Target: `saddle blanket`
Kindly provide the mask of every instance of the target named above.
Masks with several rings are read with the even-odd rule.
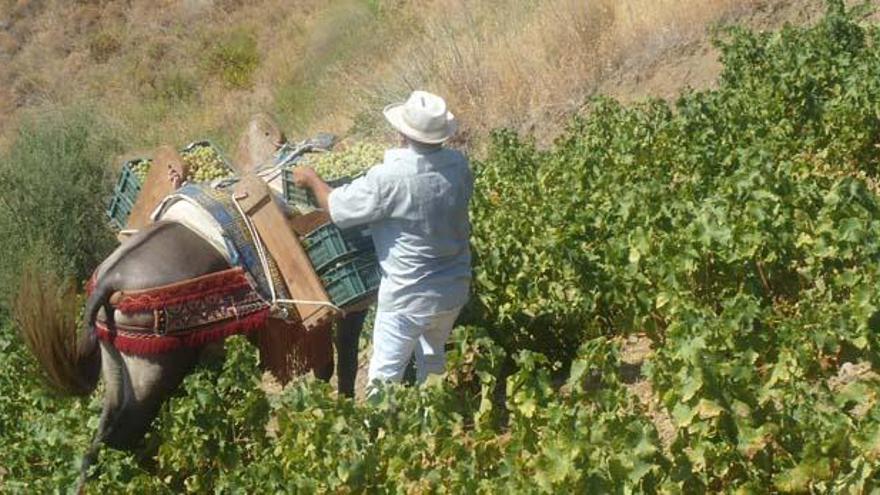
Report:
[[[144,356],[166,353],[183,348],[194,348],[222,340],[232,335],[247,334],[260,350],[261,366],[271,371],[283,383],[309,370],[318,370],[332,364],[332,337],[329,328],[323,331],[307,331],[300,321],[287,321],[270,318],[270,307],[254,290],[252,281],[240,266],[162,287],[141,290],[116,292],[111,299],[117,317],[111,325],[102,309],[95,325],[98,338],[111,344],[123,353]],[[87,287],[91,293],[95,285],[94,276]]]
[[[234,204],[231,185],[212,186],[207,184],[188,184],[163,200],[154,211],[151,217],[153,221],[165,220],[180,223],[204,239],[220,252],[232,266],[239,266],[245,269],[255,281],[257,291],[265,300],[273,300],[269,280],[272,279],[277,299],[290,299],[285,283],[273,258],[268,256],[269,273],[266,273],[258,255],[254,240],[240,211]]]

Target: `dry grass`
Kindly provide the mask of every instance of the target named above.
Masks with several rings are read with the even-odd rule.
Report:
[[[481,15],[481,6],[473,9],[454,8],[463,1],[448,0],[437,4],[449,15],[429,16],[422,43],[415,43],[396,62],[398,85],[424,85],[448,95],[473,133],[482,133],[491,127],[506,126],[527,130],[539,125],[553,125],[553,117],[571,112],[610,74],[621,69],[637,71],[656,60],[671,48],[703,37],[708,25],[754,6],[757,1],[725,0],[600,0],[589,2],[578,0],[546,0],[529,9],[529,2],[508,2],[507,23],[500,24],[490,17]],[[483,4],[482,9],[490,8],[491,2],[467,2]]]
[[[239,0],[110,0],[95,2],[0,0],[0,25],[0,53],[0,136],[9,135],[21,113],[35,107],[91,100],[131,131],[132,147],[148,147],[163,143],[181,144],[194,138],[209,137],[230,148],[248,116],[263,110],[276,115],[295,137],[319,131],[384,137],[387,130],[379,115],[383,105],[418,87],[444,94],[464,124],[464,141],[483,134],[492,127],[507,126],[525,130],[554,129],[614,72],[643,70],[672,49],[703,38],[709,25],[734,18],[764,4],[814,4],[813,0],[509,0],[500,8],[496,0],[257,0],[249,3]],[[234,31],[251,33],[261,58],[247,85],[232,88],[212,72],[205,58],[223,37]]]

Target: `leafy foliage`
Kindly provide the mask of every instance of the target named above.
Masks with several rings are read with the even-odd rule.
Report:
[[[0,488],[9,493],[47,493],[63,486],[71,487],[78,473],[79,458],[85,450],[97,424],[100,398],[96,396],[92,399],[63,399],[51,393],[39,380],[39,372],[10,324],[4,323],[0,328],[0,384],[0,453]]]
[[[489,157],[476,165],[478,178],[473,216],[480,318],[507,349],[528,348],[566,359],[584,337],[638,330],[649,331],[659,339],[675,317],[676,302],[682,298],[718,313],[724,300],[739,295],[754,296],[763,308],[780,299],[796,302],[805,289],[828,280],[835,271],[877,261],[877,202],[880,85],[876,28],[864,30],[832,2],[829,15],[813,30],[785,29],[781,33],[757,35],[735,29],[720,42],[725,68],[720,89],[686,94],[672,108],[658,100],[627,108],[605,99],[594,100],[589,117],[577,119],[553,150],[541,151],[507,131],[495,132]]]

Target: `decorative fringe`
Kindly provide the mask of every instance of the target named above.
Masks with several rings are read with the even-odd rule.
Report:
[[[121,292],[119,300],[115,305],[118,310],[127,313],[150,311],[204,298],[218,294],[228,294],[244,289],[251,290],[251,285],[242,268],[237,267],[219,272],[209,274],[183,282],[141,291]]]
[[[102,322],[96,325],[97,334],[100,340],[110,343],[120,351],[127,354],[140,355],[150,355],[168,352],[182,348],[193,348],[221,340],[232,335],[249,333],[265,327],[269,316],[268,308],[236,320],[228,321],[203,328],[195,329],[191,332],[183,335],[173,336],[124,332],[111,332]]]

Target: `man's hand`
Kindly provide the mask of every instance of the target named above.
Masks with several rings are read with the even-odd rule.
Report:
[[[316,171],[312,167],[306,166],[297,166],[292,170],[294,183],[297,187],[304,188],[313,189],[316,183],[322,182]]]
[[[325,183],[313,168],[308,166],[297,166],[292,170],[294,184],[298,187],[310,189],[314,195],[319,208],[326,210],[329,206],[328,202],[329,195],[332,189],[329,185]]]
[[[175,170],[169,167],[168,172],[168,179],[171,183],[173,189],[177,189],[183,184],[183,180],[179,173]]]

